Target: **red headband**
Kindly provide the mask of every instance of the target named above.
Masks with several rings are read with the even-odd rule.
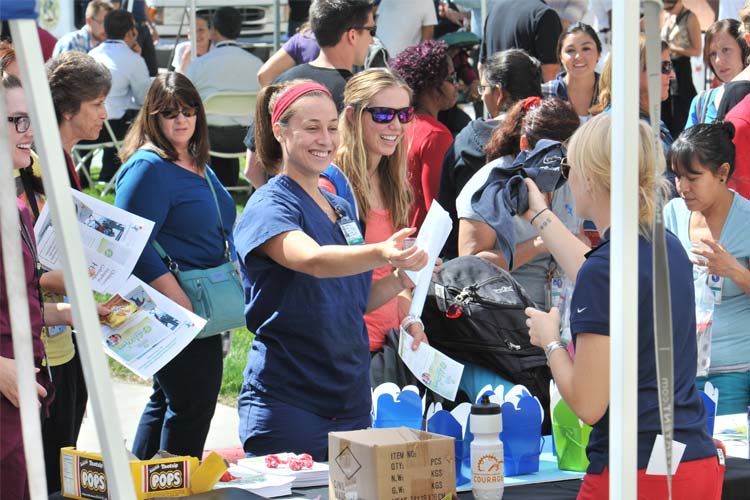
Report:
[[[525,99],[524,98],[523,105],[524,111],[527,111],[533,107],[537,106],[541,101],[542,100],[540,97],[536,96],[532,96]]]
[[[297,84],[283,91],[277,100],[272,113],[271,122],[272,125],[278,122],[282,115],[288,108],[292,104],[299,98],[304,95],[311,92],[319,91],[323,92],[332,98],[331,92],[325,87],[320,84],[313,82],[305,82],[303,83]]]

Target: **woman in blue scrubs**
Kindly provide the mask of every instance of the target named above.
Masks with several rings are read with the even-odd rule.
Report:
[[[402,251],[403,240],[415,231],[405,228],[381,243],[365,245],[356,215],[347,201],[318,188],[319,175],[329,166],[339,145],[337,111],[329,91],[317,83],[300,81],[269,85],[259,93],[256,114],[256,145],[262,164],[282,171],[251,197],[234,232],[246,299],[247,327],[257,334],[250,351],[239,401],[240,437],[248,456],[282,452],[310,453],[315,460],[327,460],[328,432],[370,427],[369,343],[363,315],[385,303],[405,288],[414,286],[401,271],[421,269],[428,261],[425,252],[414,247]],[[371,270],[389,263],[398,269],[389,276],[372,284]],[[425,337],[416,337],[413,348]]]

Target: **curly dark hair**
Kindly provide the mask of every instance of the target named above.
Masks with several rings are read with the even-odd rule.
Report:
[[[433,88],[439,88],[449,75],[448,50],[447,44],[441,41],[427,40],[417,45],[410,46],[389,62],[390,68],[400,74],[414,92],[415,101],[426,90]]]

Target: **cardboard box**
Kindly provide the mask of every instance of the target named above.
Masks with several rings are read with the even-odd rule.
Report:
[[[339,500],[353,499],[364,500],[440,500],[456,490],[454,438],[416,430],[405,427],[329,433],[329,498]]]
[[[210,490],[227,467],[225,462],[219,458],[214,460],[211,454],[200,466],[198,458],[183,456],[149,460],[130,460],[130,466],[137,499],[142,500],[154,498],[181,497]],[[64,497],[79,499],[109,500],[109,495],[103,462],[101,454],[76,450],[73,446],[61,449],[62,493]]]

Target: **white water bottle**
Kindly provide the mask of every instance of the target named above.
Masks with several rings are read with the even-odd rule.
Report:
[[[499,438],[499,434],[502,430],[502,419],[500,405],[489,402],[489,395],[483,395],[480,403],[472,405],[470,420],[470,429],[474,436],[470,446],[472,481],[473,485],[472,489],[475,500],[502,500],[504,489],[504,462],[503,445]]]

